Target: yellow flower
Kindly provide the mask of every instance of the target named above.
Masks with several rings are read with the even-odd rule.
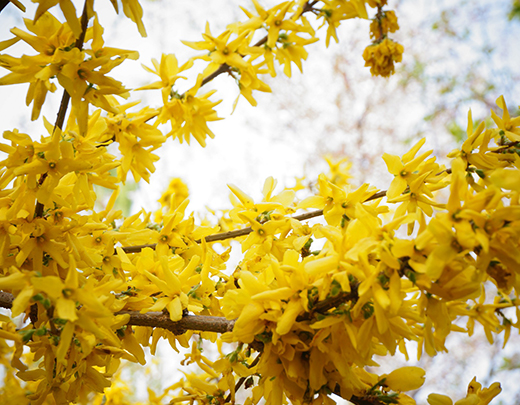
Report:
[[[324,157],[326,161],[329,166],[329,171],[326,175],[329,181],[339,187],[343,187],[349,184],[349,179],[353,177],[350,173],[350,168],[352,167],[352,163],[346,158],[339,158],[337,159],[330,155]]]
[[[181,41],[186,45],[197,50],[205,50],[209,51],[209,57],[202,57],[211,61],[210,65],[206,68],[204,73],[208,75],[212,73],[221,65],[225,64],[231,67],[237,68],[240,70],[249,68],[250,64],[243,59],[239,52],[239,48],[248,44],[248,32],[246,31],[238,35],[238,37],[232,41],[228,42],[232,33],[229,29],[225,31],[217,37],[212,36],[209,26],[207,22],[205,32],[203,35],[204,41],[195,42],[187,41]]]
[[[289,31],[293,31],[298,29],[298,25],[293,21],[291,19],[285,20],[286,13],[289,11],[293,4],[290,0],[285,2],[281,3],[266,12],[260,14],[267,14],[267,18],[265,20],[265,24],[268,30],[267,43],[266,43],[269,48],[274,48],[278,40],[279,34],[281,30]],[[258,11],[258,5],[257,8]]]
[[[75,151],[72,143],[62,139],[62,132],[58,127],[54,133],[47,142],[39,144],[35,142],[35,155],[31,161],[17,167],[13,172],[17,176],[25,175],[32,176],[41,175],[40,180],[42,183],[36,194],[39,201],[46,205],[51,206],[53,201],[58,201],[63,205],[68,206],[69,204],[61,199],[53,192],[63,177],[72,172],[86,172],[92,169],[92,163],[82,160],[78,153]]]
[[[318,41],[318,38],[305,39],[299,36],[295,33],[292,32],[288,34],[284,34],[280,36],[280,42],[282,43],[282,47],[276,49],[276,58],[281,65],[284,65],[284,74],[289,77],[291,77],[291,63],[293,63],[299,68],[300,72],[303,72],[302,61],[307,59],[308,53],[305,49],[304,46]]]
[[[166,191],[165,190],[158,201],[161,205],[161,207],[155,214],[155,222],[161,222],[163,216],[163,212],[166,207],[166,212],[173,212],[185,200],[189,197],[189,191],[187,185],[179,178],[173,178],[170,182]]]
[[[160,63],[156,59],[152,59],[152,63],[155,69],[155,70],[143,65],[144,69],[149,72],[158,75],[161,80],[136,89],[138,90],[161,89],[163,103],[167,103],[170,98],[174,96],[175,93],[173,87],[178,79],[185,79],[187,78],[178,74],[193,66],[193,61],[191,60],[179,67],[176,57],[172,54],[162,54]]]
[[[124,184],[128,172],[131,171],[136,182],[142,178],[148,182],[151,173],[155,172],[154,162],[158,161],[159,157],[151,152],[159,148],[166,141],[166,137],[154,126],[146,122],[157,115],[157,110],[146,107],[137,112],[131,113],[126,111],[139,102],[135,102],[123,105],[119,105],[114,101],[114,113],[108,115],[105,119],[107,126],[103,136],[109,141],[117,143],[122,157],[121,164],[118,168],[118,177]]]
[[[294,212],[293,205],[295,194],[294,190],[284,190],[276,195],[272,195],[277,183],[272,177],[268,177],[264,183],[263,192],[263,198],[261,202],[255,204],[254,199],[235,186],[230,184],[227,186],[232,192],[230,199],[234,207],[229,213],[231,219],[239,223],[249,222],[252,220],[259,222],[264,222],[273,219],[279,219],[285,214]],[[245,217],[239,214],[247,215]]]
[[[503,110],[502,118],[498,117],[496,113],[492,110],[491,112],[492,118],[500,130],[500,134],[505,136],[512,142],[516,142],[520,141],[520,117],[516,117],[511,119],[503,96],[501,96],[496,100],[496,104]]]
[[[390,33],[396,32],[399,28],[396,15],[394,11],[389,10],[383,12],[381,18],[376,17],[372,21],[370,25],[370,37],[373,39],[377,39]]]
[[[346,223],[352,219],[356,218],[356,205],[365,201],[378,191],[367,184],[363,185],[356,190],[351,191],[352,187],[348,185],[342,189],[326,179],[325,175],[321,174],[318,179],[318,183],[319,195],[309,197],[305,199],[298,204],[298,208],[314,208],[323,209],[325,218],[328,224],[335,226],[340,225],[344,227]]]
[[[395,72],[394,62],[401,62],[404,49],[402,45],[388,38],[384,38],[381,42],[377,42],[370,45],[364,50],[363,55],[366,67],[370,67],[371,74],[374,76],[388,77]]]
[[[415,390],[419,388],[424,384],[425,378],[425,372],[422,368],[418,367],[410,367],[404,367],[394,370],[390,374],[381,376],[381,379],[385,378],[384,384],[394,391],[400,391],[398,392]]]
[[[102,29],[95,18],[93,27],[89,28],[87,39],[93,38],[93,49],[81,51],[75,47],[75,36],[68,24],[62,24],[46,11],[36,22],[25,20],[26,27],[33,35],[18,28],[13,28],[11,32],[35,49],[40,54],[32,56],[23,55],[20,59],[7,56],[0,56],[0,65],[13,72],[0,79],[0,85],[30,82],[27,97],[27,104],[33,103],[32,119],[35,120],[39,115],[48,91],[55,92],[56,86],[50,81],[55,77],[67,91],[71,98],[73,108],[83,135],[86,131],[86,125],[88,108],[81,103],[82,99],[108,111],[113,111],[105,96],[111,94],[126,95],[127,91],[120,82],[105,75],[128,58],[134,59],[138,58],[138,53],[114,48],[102,48]],[[67,9],[66,14],[70,13],[75,15],[75,11]],[[40,3],[45,5],[44,10],[49,5],[48,1]],[[68,3],[73,8],[71,1],[62,1]]]
[[[245,97],[252,106],[256,106],[257,103],[252,94],[253,90],[265,92],[271,92],[271,88],[264,82],[257,77],[260,72],[259,65],[255,66],[250,66],[249,68],[245,69],[240,72],[240,77],[238,80],[238,85],[240,90],[240,94]],[[233,112],[236,107],[239,98],[236,98],[233,108]]]
[[[203,148],[206,144],[206,135],[214,139],[214,135],[207,125],[209,121],[221,120],[214,109],[221,101],[213,102],[208,98],[215,93],[215,89],[201,96],[195,96],[202,84],[203,74],[199,75],[195,86],[182,95],[175,96],[162,107],[158,119],[158,123],[163,123],[170,121],[172,130],[166,135],[171,135],[179,139],[181,143],[185,140],[189,143],[192,135]]]
[[[360,0],[349,1],[347,2],[340,0],[328,0],[323,1],[324,5],[319,16],[324,18],[323,25],[327,24],[326,45],[328,48],[330,41],[330,37],[334,38],[336,42],[339,42],[336,31],[336,29],[341,23],[341,21],[357,17],[367,19],[368,17],[366,9],[365,2]]]

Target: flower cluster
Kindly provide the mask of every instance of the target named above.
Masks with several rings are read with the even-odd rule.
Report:
[[[377,7],[377,13],[370,25],[370,36],[373,40],[372,44],[365,48],[363,55],[366,67],[370,67],[371,74],[377,76],[388,77],[395,72],[395,62],[401,62],[404,49],[402,45],[388,38],[388,33],[395,33],[399,28],[395,11],[382,9],[386,5],[386,1],[370,1],[369,4],[373,7]]]
[[[387,77],[393,74],[395,70],[395,62],[401,62],[404,49],[402,45],[388,38],[384,38],[381,42],[377,41],[366,48],[363,53],[363,57],[365,61],[365,66],[370,67],[372,75]]]

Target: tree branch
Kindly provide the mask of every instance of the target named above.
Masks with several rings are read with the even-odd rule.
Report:
[[[126,314],[130,315],[130,319],[127,325],[158,327],[168,330],[177,335],[183,334],[188,330],[223,333],[232,331],[235,321],[227,319],[223,317],[196,315],[185,315],[181,320],[176,322],[172,321],[167,313],[161,312],[155,312],[141,313],[137,311],[119,311],[114,315],[122,315]]]
[[[316,305],[311,308],[309,312],[306,312],[298,316],[296,319],[297,322],[307,321],[313,318],[314,314],[318,313],[322,314],[326,312],[330,309],[337,307],[343,303],[350,301],[355,301],[359,298],[358,291],[358,287],[359,283],[354,283],[356,284],[351,284],[351,292],[342,291],[338,295],[327,298],[322,301],[317,302]]]
[[[64,89],[59,109],[55,123],[54,130],[58,128],[62,131],[68,105],[70,100],[70,96],[66,90]],[[88,21],[87,0],[84,4],[83,13],[81,19],[81,34],[77,39],[75,43],[75,47],[82,51],[87,28]],[[34,216],[37,218],[43,216],[44,204],[37,200]],[[40,179],[40,186],[47,176],[47,173],[44,173]]]
[[[0,307],[10,309],[12,308],[12,304],[14,300],[14,296],[11,294],[6,292],[0,291]]]
[[[212,242],[245,236],[252,232],[252,227],[247,227],[241,229],[219,233],[207,236],[204,238],[207,243]],[[155,249],[157,244],[153,243],[154,244],[147,244],[122,247],[122,250],[126,253],[137,253],[146,248],[150,248]],[[292,217],[290,218],[301,221],[324,215],[323,214],[323,210],[316,210]],[[386,190],[378,192],[366,199],[365,202],[374,200],[386,196]],[[195,243],[201,243],[201,240],[196,240]]]

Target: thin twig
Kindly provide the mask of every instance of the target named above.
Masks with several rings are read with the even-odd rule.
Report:
[[[70,96],[66,90],[64,89],[53,132],[56,128],[63,129],[66,114],[70,100]],[[85,1],[83,12],[81,19],[81,34],[77,39],[75,43],[75,47],[82,51],[87,28],[88,20],[87,1]],[[37,200],[34,217],[38,218],[43,216],[44,204]],[[40,186],[47,176],[47,173],[44,173],[40,179]]]
[[[70,99],[70,96],[64,88],[63,94],[54,128],[63,129],[64,122]],[[84,4],[83,13],[81,19],[81,34],[77,39],[75,43],[75,47],[82,51],[87,28],[88,21],[87,2],[86,0]]]
[[[246,377],[241,377],[237,382],[235,386],[235,394],[238,390],[250,376]],[[247,366],[249,369],[255,367],[258,363],[260,359],[261,355],[261,353],[260,352],[250,365]],[[224,403],[230,403],[231,399],[231,392],[226,398]]]
[[[224,63],[217,68],[214,72],[210,74],[202,80],[200,87],[205,85],[223,73],[230,72],[232,68],[228,65]],[[300,16],[307,12],[312,10],[312,6],[318,2],[313,0],[311,3],[307,2],[303,8]],[[261,39],[254,44],[253,47],[259,47],[267,42],[268,36],[266,35]],[[158,116],[160,112],[156,112],[158,113],[148,118],[146,121],[147,122]],[[182,100],[186,93],[184,93],[180,97]],[[111,140],[115,142],[115,138]],[[244,57],[244,54],[239,56]],[[101,146],[107,146],[105,145],[98,145]],[[159,111],[162,109],[160,107]]]
[[[219,233],[207,236],[204,238],[207,243],[212,242],[229,239],[236,238],[247,235],[252,232],[252,227],[247,227],[245,228]],[[150,248],[155,249],[157,244],[153,243],[154,244],[147,244],[122,247],[122,250],[126,253],[137,253],[146,248]],[[301,221],[324,215],[323,214],[323,210],[317,210],[298,215],[290,218]],[[386,190],[382,190],[374,194],[365,200],[365,202],[371,201],[386,196]],[[201,243],[203,240],[196,240],[195,243]]]
[[[358,287],[359,283],[350,284],[351,292],[342,291],[338,295],[324,299],[323,301],[319,301],[316,305],[311,308],[309,312],[306,312],[300,315],[296,319],[296,321],[299,322],[311,320],[316,313],[324,314],[330,309],[338,307],[339,305],[348,301],[355,301],[359,298],[358,291]]]

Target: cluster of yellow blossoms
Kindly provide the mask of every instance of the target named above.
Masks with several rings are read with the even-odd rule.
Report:
[[[403,156],[383,155],[394,180],[385,192],[365,184],[356,188],[349,183],[348,164],[329,160],[330,173],[318,176],[313,195],[297,199],[297,187],[276,193],[276,180],[266,179],[262,201],[256,201],[236,186],[230,184],[232,208],[199,220],[187,213],[188,187],[175,179],[160,200],[162,208],[155,213],[141,211],[125,219],[115,207],[119,185],[131,173],[136,181],[148,179],[158,158],[153,152],[171,135],[182,141],[194,137],[202,146],[212,133],[206,123],[218,119],[210,93],[198,95],[200,88],[223,71],[235,77],[241,94],[254,106],[253,91],[270,91],[258,75],[275,72],[275,60],[289,77],[293,63],[301,70],[307,45],[317,40],[315,30],[304,15],[312,11],[327,27],[327,44],[342,20],[367,16],[365,0],[287,1],[267,10],[253,0],[255,11],[245,10],[248,20],[232,24],[217,37],[207,27],[201,42],[184,42],[204,54],[195,58],[208,62],[193,88],[180,95],[174,86],[181,73],[193,66],[193,59],[181,65],[173,55],[164,55],[147,70],[161,79],[139,90],[161,90],[162,106],[129,112],[138,102],[120,104],[114,96],[128,97],[128,90],[107,74],[125,59],[138,57],[135,52],[105,47],[93,0],[87,0],[80,20],[71,1],[58,2],[68,22],[62,24],[48,11],[57,1],[40,0],[35,19],[24,21],[29,33],[14,27],[15,38],[0,43],[0,51],[22,39],[38,53],[18,58],[0,54],[0,65],[11,72],[0,79],[0,84],[29,83],[27,102],[33,104],[32,118],[37,119],[46,96],[60,85],[66,91],[55,126],[42,119],[47,134],[38,141],[16,130],[4,131],[0,150],[0,306],[11,310],[10,316],[0,315],[0,361],[6,370],[1,398],[30,404],[122,403],[123,386],[112,385],[122,360],[145,364],[144,346],[154,355],[159,339],[166,339],[173,348],[191,348],[182,364],[196,364],[203,372],[187,375],[160,395],[151,395],[150,402],[218,404],[236,401],[237,391],[245,386],[244,404],[332,404],[331,393],[357,404],[414,404],[407,392],[422,387],[426,373],[418,367],[405,367],[380,376],[366,370],[377,365],[373,356],[407,352],[407,341],[418,342],[418,355],[446,351],[445,340],[452,330],[471,334],[476,323],[483,325],[489,340],[520,325],[507,312],[516,309],[520,277],[520,160],[520,118],[511,118],[502,97],[497,100],[503,117],[491,113],[497,128],[473,127],[470,114],[467,139],[459,150],[452,151],[450,168],[437,164],[430,151],[419,153],[424,139]],[[388,76],[403,49],[385,37],[371,57],[373,72]],[[485,388],[473,380],[461,404],[487,404],[501,391],[498,383]],[[385,1],[367,0],[368,6],[378,8],[377,28],[385,34],[396,30],[395,14],[381,11]],[[137,0],[122,0],[123,10],[143,35],[142,10]],[[230,238],[239,238],[243,256],[238,266],[230,268]],[[203,356],[196,337],[216,344],[216,359]],[[105,206],[99,209],[94,186],[114,190]],[[431,405],[452,403],[445,395],[431,394],[428,400]],[[494,302],[485,301],[485,285],[493,284],[497,292]],[[169,121],[172,129],[165,137],[158,126]],[[469,318],[465,329],[453,323],[462,317]],[[111,144],[118,145],[120,157],[108,152]],[[72,109],[65,124],[64,117],[69,96]],[[252,41],[256,31],[264,31],[265,38]],[[324,220],[309,225],[305,220],[323,216]]]
[[[402,45],[388,38],[388,33],[396,32],[399,28],[395,12],[390,10],[383,11],[382,7],[386,5],[386,0],[374,1],[372,6],[378,8],[378,12],[370,24],[370,35],[374,42],[364,50],[363,55],[365,62],[365,66],[370,67],[372,75],[387,77],[393,74],[395,70],[395,62],[401,62],[404,49]]]

